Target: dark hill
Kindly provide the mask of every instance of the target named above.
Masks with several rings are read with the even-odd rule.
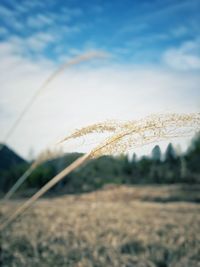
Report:
[[[15,152],[12,150],[7,146],[3,144],[0,144],[0,171],[6,171],[17,165],[22,164],[27,162]]]

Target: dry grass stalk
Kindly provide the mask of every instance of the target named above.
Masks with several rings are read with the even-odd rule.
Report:
[[[27,179],[37,167],[46,161],[54,159],[62,155],[62,152],[59,150],[50,150],[48,149],[46,150],[40,154],[37,158],[26,171],[23,175],[19,177],[19,178],[16,182],[10,189],[6,194],[4,197],[4,200],[6,200],[10,199],[13,195],[19,188]]]
[[[85,61],[87,61],[94,58],[102,58],[107,56],[105,53],[101,52],[90,52],[77,57],[68,62],[64,64],[57,70],[52,74],[50,76],[35,93],[33,96],[24,108],[19,116],[15,122],[7,133],[3,143],[5,143],[10,136],[18,125],[24,116],[28,111],[35,101],[41,92],[43,90],[47,87],[49,83],[53,80],[67,68],[73,65],[75,65]],[[18,180],[8,192],[5,196],[5,199],[9,199],[19,187],[30,175],[36,167],[44,161],[50,159],[49,155],[44,155],[48,152],[46,151],[39,156],[39,157],[31,166]],[[3,145],[0,145],[0,150],[2,149]]]
[[[71,139],[73,139],[80,138],[80,137],[94,133],[102,133],[109,132],[113,133],[120,129],[121,128],[121,124],[119,122],[113,121],[105,121],[107,122],[97,123],[75,130],[71,135],[69,135],[60,141],[59,142],[58,144],[65,142]]]
[[[105,154],[111,154],[119,152],[124,152],[131,147],[140,145],[141,146],[152,142],[174,137],[181,136],[190,134],[195,131],[200,129],[200,113],[194,113],[192,114],[179,114],[157,115],[150,116],[142,120],[125,123],[121,125],[121,129],[110,137],[108,138],[91,151],[83,156],[79,158],[67,167],[61,172],[53,178],[45,185],[34,195],[27,201],[17,210],[12,214],[4,224],[0,226],[1,231],[2,230],[33,204],[35,201],[61,180],[72,171],[74,170],[90,159],[95,157],[95,158]]]
[[[148,186],[122,187],[104,190],[80,196],[66,196],[38,201],[37,206],[30,210],[26,216],[11,227],[5,230],[2,240],[2,266],[36,267],[41,266],[56,267],[54,266],[64,267],[68,266],[75,267],[111,266],[120,267],[124,266],[145,267],[165,266],[176,267],[197,267],[199,262],[199,244],[200,236],[196,233],[200,232],[200,206],[190,202],[169,202],[167,205],[150,199],[167,199],[179,196],[181,187],[171,185],[158,187]],[[5,217],[11,208],[17,207],[17,203],[6,202],[0,208],[1,218]],[[197,187],[193,186],[190,192],[196,192]],[[186,197],[190,196],[182,189],[182,194]]]
[[[28,111],[34,103],[37,98],[40,94],[49,84],[51,82],[60,74],[66,69],[71,66],[74,65],[78,64],[82,62],[87,61],[91,59],[100,58],[105,58],[107,55],[105,53],[96,51],[98,52],[94,52],[86,53],[82,55],[76,57],[70,61],[64,64],[60,67],[54,72],[50,75],[48,79],[37,89],[35,93],[29,101],[25,106],[14,123],[11,127],[6,134],[2,143],[6,143],[6,142],[8,139],[13,133],[21,121],[24,116]],[[1,144],[0,146],[0,150],[1,150],[3,146]]]
[[[90,153],[88,153],[81,157],[76,160],[62,171],[57,175],[53,178],[46,184],[35,194],[29,199],[10,216],[0,227],[0,229],[1,231],[21,214],[29,207],[40,197],[44,194],[57,183],[64,178],[64,177],[77,168],[85,162],[90,158]]]

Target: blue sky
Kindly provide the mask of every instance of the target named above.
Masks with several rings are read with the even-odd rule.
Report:
[[[17,130],[7,142],[26,157],[31,146],[38,152],[53,140],[57,140],[70,131],[83,125],[109,119],[118,119],[122,120],[139,118],[150,113],[167,112],[198,112],[200,107],[200,92],[199,88],[200,80],[200,0],[125,0],[121,1],[63,0],[34,1],[0,0],[0,46],[1,70],[0,83],[0,124],[1,130],[0,137],[2,141],[6,133],[17,117],[21,110],[37,89],[58,66],[73,57],[91,51],[103,51],[110,55],[108,59],[91,64],[85,63],[82,68],[75,67],[65,72],[53,82],[22,121]],[[70,99],[76,99],[75,103],[71,103]]]
[[[113,54],[115,60],[129,62],[136,64],[158,64],[162,62],[162,56],[167,49],[180,49],[187,42],[192,42],[192,45],[199,45],[192,54],[199,56],[200,16],[200,0],[153,0],[149,1],[139,0],[91,1],[93,0],[79,1],[75,0],[61,1],[40,1],[36,0],[32,1],[1,0],[0,11],[0,42],[9,41],[17,46],[15,52],[27,57],[31,57],[34,60],[45,57],[55,62],[60,62],[63,56],[71,56],[82,52],[89,49],[94,50],[98,49],[107,51]]]

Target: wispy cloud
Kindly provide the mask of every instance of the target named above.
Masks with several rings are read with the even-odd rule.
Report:
[[[28,46],[30,50],[35,51],[40,51],[44,49],[46,47],[51,43],[55,41],[56,37],[56,33],[52,34],[43,32],[39,32],[26,39],[23,39],[22,42],[26,41],[25,42],[25,46]]]
[[[24,25],[20,19],[18,15],[19,15],[17,11],[15,10],[2,5],[0,5],[0,20],[1,24],[3,23],[4,25],[9,27],[13,29],[20,30],[24,28]]]
[[[56,23],[55,18],[56,17],[52,15],[54,14],[47,13],[49,14],[45,14],[39,13],[40,14],[36,14],[32,16],[30,16],[27,18],[27,22],[30,27],[36,28],[40,29],[46,26],[49,26],[55,23]]]
[[[7,29],[7,28],[0,26],[0,36],[4,35],[2,36],[4,36],[8,34],[9,32]]]
[[[46,6],[45,2],[39,0],[36,0],[32,1],[22,1],[22,4],[21,5],[28,10],[35,8],[44,8]],[[14,6],[18,5],[18,1],[14,0]],[[49,2],[51,2],[50,0]]]
[[[8,18],[13,15],[13,11],[10,9],[4,6],[1,6],[0,4],[0,13],[1,17],[6,18]]]
[[[182,37],[188,34],[189,31],[191,34],[191,29],[190,29],[187,27],[182,25],[177,27],[176,27],[171,30],[170,32],[172,36],[176,38],[177,37]]]
[[[187,71],[196,70],[200,70],[200,40],[198,39],[196,40],[184,42],[180,47],[177,47],[169,49],[164,53],[163,58],[164,62],[170,67],[179,70]]]
[[[157,18],[169,19],[169,16],[174,16],[174,14],[180,13],[185,10],[189,11],[198,9],[200,6],[200,4],[198,0],[192,0],[194,1],[186,0],[180,1],[174,0],[176,1],[158,1],[157,4],[151,5],[151,12],[149,12],[149,14],[144,16],[142,19],[144,19],[144,21],[149,21],[153,19],[154,20],[159,19]]]

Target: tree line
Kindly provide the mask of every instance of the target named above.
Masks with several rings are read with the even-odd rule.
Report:
[[[166,150],[162,155],[159,145],[157,145],[153,148],[150,156],[144,156],[139,159],[135,153],[131,157],[127,155],[113,156],[105,156],[92,160],[69,175],[52,189],[50,193],[68,193],[72,194],[92,191],[101,188],[107,184],[125,184],[129,185],[140,184],[173,184],[177,183],[196,184],[200,184],[200,134],[197,134],[193,139],[190,145],[185,153],[178,153],[170,142]],[[20,189],[20,194],[25,194],[31,191],[37,190],[68,165],[82,155],[79,153],[70,153],[50,161],[46,162],[40,166],[32,173],[28,179]],[[0,188],[2,193],[5,193],[28,167],[28,163],[24,163],[11,168],[10,170],[0,172]]]

